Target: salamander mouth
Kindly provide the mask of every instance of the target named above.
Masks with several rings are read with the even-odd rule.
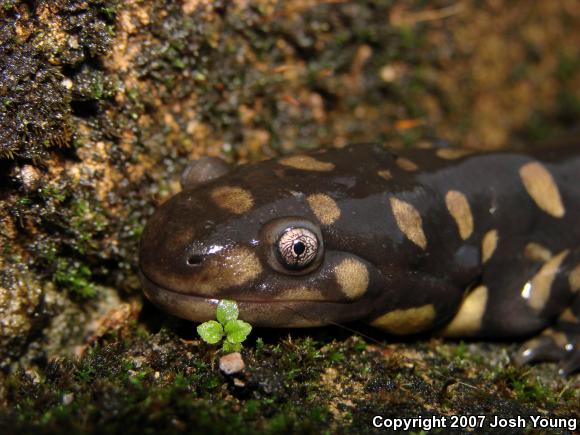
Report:
[[[285,300],[265,301],[236,300],[240,311],[240,318],[256,326],[271,327],[290,327],[294,328],[320,326],[332,323],[354,320],[354,314],[357,310],[351,310],[353,304],[349,302]],[[190,293],[186,294],[163,287],[152,281],[141,270],[139,273],[145,295],[154,304],[168,313],[187,320],[199,322],[215,319],[216,309],[219,299],[211,298]]]

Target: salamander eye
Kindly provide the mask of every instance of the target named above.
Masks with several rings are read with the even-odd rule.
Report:
[[[289,275],[306,275],[316,270],[324,260],[325,250],[323,236],[319,227],[308,220],[298,216],[289,216],[274,219],[264,224],[260,231],[259,238],[266,259],[269,266],[278,273]]]
[[[317,257],[319,246],[319,242],[317,236],[311,231],[305,228],[288,228],[281,234],[276,243],[276,248],[280,263],[287,269],[296,270],[300,270],[309,266]]]

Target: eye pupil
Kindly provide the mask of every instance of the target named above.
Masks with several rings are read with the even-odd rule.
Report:
[[[305,244],[301,241],[296,241],[295,243],[294,241],[293,247],[294,253],[298,256],[299,256],[305,252],[306,248]]]

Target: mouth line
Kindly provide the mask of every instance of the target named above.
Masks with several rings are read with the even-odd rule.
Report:
[[[282,300],[244,300],[234,299],[238,305],[241,318],[255,326],[278,328],[284,327],[299,328],[321,326],[338,322],[349,322],[367,315],[367,304],[363,301],[343,301]],[[148,278],[144,272],[140,270],[139,274],[142,284],[142,289],[147,299],[164,311],[177,317],[196,322],[203,322],[215,318],[217,307],[221,298],[204,296],[179,292],[165,288]]]
[[[214,297],[210,297],[203,295],[187,293],[162,286],[150,278],[140,269],[139,274],[147,295],[147,291],[152,290],[159,292],[163,292],[176,295],[196,301],[216,304],[223,298]],[[314,304],[343,305],[341,306],[352,304],[352,301],[315,300],[299,299],[280,299],[262,300],[236,299],[234,301],[241,304],[263,305],[264,304],[301,304],[299,303]]]

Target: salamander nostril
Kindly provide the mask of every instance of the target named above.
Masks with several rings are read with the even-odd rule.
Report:
[[[187,264],[194,267],[196,266],[200,266],[203,260],[203,255],[193,254],[187,258]]]

